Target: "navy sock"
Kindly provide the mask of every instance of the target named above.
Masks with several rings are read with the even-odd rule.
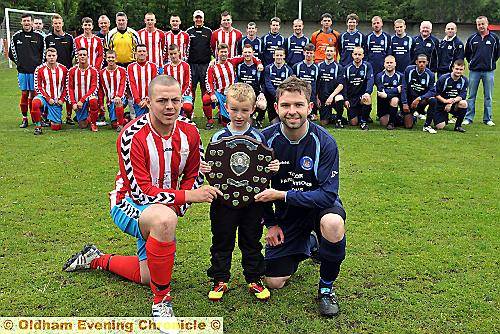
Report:
[[[343,99],[334,103],[334,108],[336,112],[337,116],[337,120],[341,120],[343,115],[344,103]]]
[[[464,119],[465,115],[467,111],[467,108],[457,108],[457,113],[456,115],[457,119],[455,125],[455,129],[462,126],[462,123]]]
[[[320,269],[320,289],[322,280],[325,284],[331,282],[332,284],[339,275],[340,269],[341,264],[345,257],[346,239],[345,234],[343,239],[338,242],[334,243],[331,242],[322,237],[321,241],[320,246],[319,254],[321,262]]]
[[[370,117],[371,109],[371,105],[363,105],[362,108],[362,113],[364,121],[365,122],[367,122]]]

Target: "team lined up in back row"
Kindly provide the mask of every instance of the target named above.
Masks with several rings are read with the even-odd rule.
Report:
[[[81,128],[89,126],[93,132],[98,130],[98,124],[104,124],[106,107],[113,127],[119,131],[128,120],[148,112],[148,85],[155,76],[162,73],[173,76],[183,87],[183,115],[192,118],[195,88],[200,84],[207,130],[214,125],[213,110],[218,107],[218,121],[224,124],[228,121],[225,92],[230,85],[238,81],[250,83],[258,97],[254,118],[257,126],[261,126],[267,113],[270,122],[278,121],[274,107],[276,87],[292,74],[311,84],[314,107],[311,117],[314,121],[319,110],[321,125],[331,123],[340,128],[348,123],[366,130],[370,121],[372,87],[377,86],[377,119],[390,130],[399,125],[411,129],[419,117],[425,120],[423,130],[435,134],[432,121],[439,130],[447,124],[449,112],[456,117],[455,130],[464,132],[462,125],[471,123],[475,113],[475,101],[479,80],[483,81],[485,97],[483,123],[493,126],[491,105],[494,73],[500,49],[498,36],[488,30],[488,19],[482,15],[476,19],[477,31],[464,45],[456,35],[457,29],[454,23],[446,24],[446,37],[440,41],[432,35],[432,24],[428,20],[421,23],[419,36],[411,37],[406,34],[404,20],[399,19],[394,22],[395,36],[382,31],[383,21],[378,15],[372,18],[372,32],[366,36],[357,30],[359,19],[355,13],[347,16],[347,31],[341,34],[332,29],[332,16],[326,12],[321,18],[321,28],[313,33],[310,39],[303,34],[303,22],[298,19],[293,22],[293,34],[286,39],[279,33],[281,21],[276,16],[270,20],[270,32],[259,38],[255,22],[248,23],[246,36],[233,27],[230,12],[221,13],[221,27],[213,31],[204,25],[204,13],[197,9],[193,14],[194,25],[185,31],[180,30],[181,20],[176,14],[170,17],[171,30],[165,33],[155,27],[156,19],[154,13],[147,13],[144,18],[145,28],[136,31],[129,27],[126,14],[122,12],[116,13],[116,28],[110,30],[110,19],[103,15],[98,20],[100,31],[94,35],[92,18],[82,18],[83,34],[74,38],[63,30],[63,19],[58,14],[52,17],[52,32],[46,35],[34,29],[31,15],[22,16],[22,29],[13,35],[8,55],[17,65],[21,97],[22,129],[28,126],[28,110],[35,125],[35,134],[42,134],[42,126],[49,126],[54,130],[62,129],[62,108],[66,105],[66,124],[73,125],[76,120]],[[464,58],[469,61],[470,81],[463,76]],[[346,108],[348,119],[342,117]],[[123,111],[129,104],[129,113]],[[469,87],[469,100],[465,99]]]

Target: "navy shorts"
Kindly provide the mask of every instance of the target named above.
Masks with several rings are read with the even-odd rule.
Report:
[[[451,108],[449,112],[446,112],[444,108],[445,108],[446,105],[442,103],[438,102],[437,101],[434,116],[434,124],[436,125],[440,123],[444,122],[448,125],[449,116],[448,114],[450,113],[455,116],[459,115],[457,110],[458,108],[458,103],[454,103]]]

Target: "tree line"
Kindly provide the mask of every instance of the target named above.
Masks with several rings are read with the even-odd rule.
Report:
[[[128,15],[130,27],[142,27],[145,12],[152,12],[156,14],[159,28],[167,29],[170,15],[174,13],[178,14],[184,22],[184,28],[192,24],[191,18],[194,10],[199,8],[205,12],[205,22],[208,26],[217,27],[219,23],[221,11],[227,10],[231,12],[234,20],[250,21],[255,20],[267,20],[276,15],[287,22],[298,17],[298,0],[275,0],[271,5],[265,0],[222,0],[218,1],[196,0],[63,0],[24,0],[22,3],[16,0],[0,0],[0,19],[4,16],[4,8],[9,7],[39,11],[60,13],[64,17],[67,30],[77,30],[80,26],[80,18],[90,16],[96,23],[98,18],[102,13],[108,15],[113,23],[114,14],[118,11],[123,11]],[[362,21],[368,21],[375,15],[379,15],[385,20],[391,21],[401,17],[409,22],[419,22],[423,20],[429,20],[435,23],[443,23],[453,21],[459,23],[472,23],[478,15],[488,15],[490,23],[500,23],[500,0],[380,0],[376,1],[356,0],[345,1],[335,0],[320,2],[316,0],[303,0],[302,17],[304,21],[318,21],[322,13],[329,12],[334,17],[334,21],[344,21],[346,16],[353,12],[358,14]]]

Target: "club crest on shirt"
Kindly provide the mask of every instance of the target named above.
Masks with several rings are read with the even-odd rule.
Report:
[[[300,165],[302,168],[303,169],[307,171],[311,170],[313,167],[313,162],[312,158],[308,157],[309,156],[305,156],[300,159]]]
[[[364,75],[364,71],[362,70],[358,73],[362,76]]]
[[[393,80],[393,85],[397,85],[397,80]]]
[[[357,37],[355,40],[355,43],[358,43],[359,41],[359,39]]]
[[[284,71],[282,74],[281,72],[281,77],[284,78],[285,78],[285,74],[286,75]]]
[[[425,84],[426,83],[426,79],[421,79],[421,84]]]
[[[403,44],[405,46],[409,45],[408,44],[408,41],[404,41]]]
[[[256,75],[256,70],[252,70],[252,75]]]
[[[303,46],[305,46],[305,41],[302,41],[301,44]]]

